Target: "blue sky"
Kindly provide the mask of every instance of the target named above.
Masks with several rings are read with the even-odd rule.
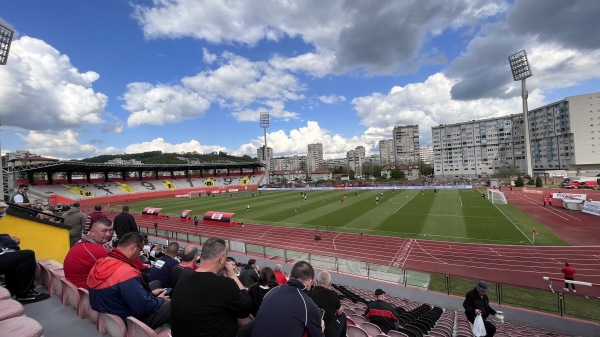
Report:
[[[243,1],[157,0],[151,1],[91,0],[24,0],[7,2],[0,13],[0,22],[16,31],[6,66],[0,66],[1,151],[28,150],[41,155],[65,159],[159,150],[166,152],[200,152],[224,151],[232,154],[256,156],[256,149],[263,144],[263,133],[258,121],[260,111],[270,111],[271,123],[267,136],[275,156],[305,154],[307,144],[322,142],[326,159],[345,157],[345,152],[362,144],[370,155],[378,152],[377,141],[390,138],[394,125],[419,124],[421,146],[431,145],[431,126],[521,112],[520,84],[512,81],[507,56],[525,48],[535,75],[528,80],[530,109],[570,96],[599,91],[600,77],[600,2],[591,0],[567,1],[557,0],[381,1]]]

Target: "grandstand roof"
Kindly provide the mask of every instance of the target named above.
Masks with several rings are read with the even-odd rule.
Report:
[[[112,172],[127,172],[150,171],[174,171],[197,170],[222,169],[231,170],[264,168],[264,165],[258,162],[220,162],[196,164],[122,164],[90,163],[75,161],[58,161],[54,162],[50,162],[34,164],[29,164],[11,167],[4,167],[7,172],[44,172],[89,173]]]

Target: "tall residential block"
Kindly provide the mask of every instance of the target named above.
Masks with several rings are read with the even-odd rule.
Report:
[[[323,168],[323,147],[321,143],[314,144],[308,144],[307,162],[307,166],[308,172],[314,172],[318,170]]]
[[[389,165],[391,165],[395,163],[394,156],[395,151],[394,150],[394,143],[393,139],[385,139],[387,140],[383,140],[379,141],[379,161],[382,166]]]
[[[394,159],[394,163],[411,164],[418,164],[420,160],[420,156],[419,149],[420,151],[419,136],[419,125],[407,125],[405,126],[398,126],[394,127],[393,132]]]

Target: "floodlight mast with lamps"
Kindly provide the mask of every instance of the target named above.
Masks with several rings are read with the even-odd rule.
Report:
[[[0,25],[0,65],[6,65],[8,58],[10,47],[14,33],[13,30],[10,29],[1,24]],[[10,193],[8,186],[8,181],[5,185],[4,180],[4,170],[1,153],[1,143],[0,146],[0,192],[1,190],[0,200],[4,200]],[[1,126],[1,118],[0,120],[0,128]],[[1,132],[0,134],[0,141],[1,139]]]
[[[530,146],[530,138],[528,118],[528,106],[527,104],[528,92],[526,88],[526,78],[531,77],[532,73],[525,50],[522,50],[508,57],[514,81],[521,81],[522,87],[523,120],[525,126],[524,131],[524,138],[525,148],[524,150],[526,166],[526,173],[530,178],[533,175],[532,170]]]
[[[264,142],[263,157],[266,163],[266,180],[267,186],[269,183],[269,176],[270,172],[269,168],[270,164],[268,156],[267,138],[266,131],[266,130],[269,126],[269,112],[260,112],[260,126],[263,128],[264,132]]]

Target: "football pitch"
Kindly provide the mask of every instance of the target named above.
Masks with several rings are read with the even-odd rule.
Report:
[[[140,212],[146,207],[162,208],[168,215],[178,217],[183,210],[189,209],[201,219],[206,211],[235,212],[234,220],[242,222],[314,229],[318,227],[321,231],[338,231],[445,241],[526,245],[565,245],[566,243],[533,219],[512,205],[496,205],[481,197],[482,191],[474,190],[445,189],[435,192],[431,190],[381,190],[322,190],[268,191],[245,191],[218,194],[213,197],[167,198],[149,200],[129,204],[132,212]],[[538,233],[534,239],[532,234],[534,227]],[[301,195],[304,191],[307,195],[306,201]]]

